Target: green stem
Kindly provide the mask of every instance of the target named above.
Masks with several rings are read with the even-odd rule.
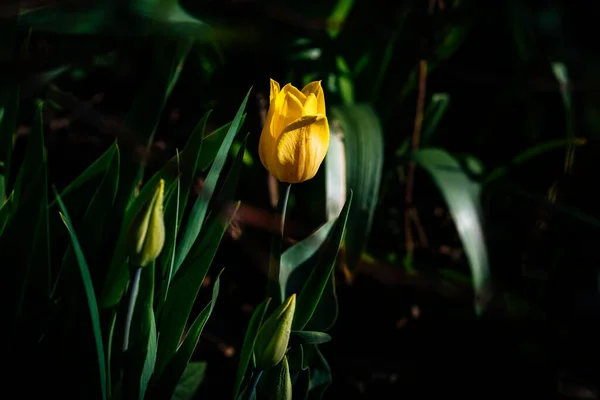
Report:
[[[130,288],[129,295],[129,300],[126,318],[125,323],[125,329],[123,339],[123,352],[127,351],[129,347],[129,339],[131,326],[134,312],[135,304],[139,290],[139,285],[141,273],[142,268],[136,267],[133,278]]]
[[[282,184],[283,194],[279,199],[277,209],[281,216],[279,230],[278,234],[273,236],[272,240],[269,267],[267,292],[269,297],[273,299],[271,306],[274,307],[278,306],[283,300],[279,283],[279,275],[281,258],[282,244],[284,234],[285,222],[289,197],[291,188],[291,184],[287,183]]]

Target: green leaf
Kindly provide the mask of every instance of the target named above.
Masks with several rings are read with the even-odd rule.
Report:
[[[338,0],[327,21],[327,31],[329,35],[332,39],[337,37],[340,32],[343,25],[354,4],[354,0]]]
[[[347,231],[344,243],[348,272],[352,275],[357,267],[369,236],[380,189],[383,164],[383,132],[378,116],[370,105],[351,105],[332,108],[331,116],[335,122],[330,125],[334,127],[332,135],[343,136],[346,184],[346,188],[353,190],[353,206],[348,216]],[[341,174],[342,162],[327,164],[326,178],[328,187],[336,184],[328,182],[339,178]],[[345,193],[338,191],[336,203],[342,205],[343,198],[338,197]],[[339,209],[332,209],[332,213],[339,212]]]
[[[226,205],[228,202],[233,201],[238,184],[239,178],[243,164],[247,141],[249,134],[247,134],[242,143],[238,151],[231,167],[226,177],[223,185],[216,199],[215,203],[219,206]]]
[[[179,272],[175,275],[166,301],[159,318],[159,327],[160,337],[157,360],[156,373],[160,374],[175,352],[183,334],[190,313],[203,281],[215,255],[221,240],[238,208],[239,202],[233,212],[224,218],[215,218],[208,227],[204,235],[194,245]]]
[[[115,153],[118,152],[118,147],[115,141],[98,159],[97,159],[76,178],[65,188],[61,192],[61,198],[65,198],[74,190],[88,182],[99,175],[105,173],[113,161]],[[52,206],[56,203],[56,199],[49,204]]]
[[[80,246],[76,233],[73,228],[71,221],[65,206],[61,199],[59,194],[55,189],[55,194],[61,213],[61,218],[68,229],[83,283],[90,313],[93,331],[96,347],[96,353],[98,361],[102,399],[106,399],[106,376],[105,355],[102,337],[99,312],[93,285],[85,257]]]
[[[198,169],[204,173],[214,161],[221,146],[226,137],[229,130],[233,122],[233,121],[226,124],[204,137],[202,148],[198,160]],[[238,125],[238,133],[240,127],[244,124],[246,114],[244,114]]]
[[[314,313],[332,273],[342,240],[345,232],[345,228],[352,201],[352,191],[350,191],[348,198],[344,207],[337,220],[334,228],[328,241],[327,246],[305,283],[298,295],[294,319],[292,330],[302,330],[310,320]]]
[[[167,34],[179,36],[192,37],[196,39],[208,39],[213,37],[213,31],[209,25],[191,15],[180,5],[178,0],[133,0],[131,3],[131,10],[149,24],[145,27],[151,30],[146,33],[159,33],[163,35]]]
[[[326,241],[336,223],[336,219],[331,219],[306,238],[290,247],[282,254],[281,261],[279,280],[282,291],[282,298],[287,298],[294,293],[298,293],[302,288],[303,284],[310,274],[317,259],[317,253]]]
[[[217,277],[214,284],[211,302],[202,310],[188,331],[181,345],[177,351],[172,357],[163,371],[156,371],[159,377],[155,385],[153,386],[152,397],[158,400],[163,399],[171,398],[179,381],[185,370],[199,341],[202,331],[215,306],[219,291],[219,286],[221,271]]]
[[[290,338],[290,346],[295,345],[302,344],[300,345],[309,344],[320,344],[328,342],[331,340],[331,336],[326,333],[322,332],[308,331],[292,331]]]
[[[192,400],[196,392],[204,379],[205,373],[207,366],[207,362],[190,362],[183,373],[181,378],[178,383],[171,400]]]
[[[326,286],[314,312],[312,317],[304,328],[305,330],[312,331],[328,331],[334,324],[338,316],[338,303],[335,284],[335,271],[332,270],[331,274],[327,282]]]
[[[176,193],[172,195],[165,201],[164,212],[165,226],[174,228],[169,230],[168,228],[164,248],[158,260],[163,281],[161,287],[162,299],[165,300],[168,292],[168,287],[171,280],[175,254],[177,237],[189,196],[194,180],[199,157],[202,147],[203,137],[206,129],[206,125],[210,111],[203,116],[196,126],[186,144],[185,151],[178,158],[176,154],[177,166],[177,175],[179,178],[176,183]]]
[[[247,371],[252,358],[255,343],[259,328],[262,324],[264,317],[270,301],[270,299],[266,299],[258,305],[254,311],[249,322],[245,335],[240,355],[237,372],[233,393],[233,398],[237,399],[239,393]]]
[[[236,115],[218,152],[214,162],[204,182],[204,186],[197,199],[191,211],[180,241],[177,249],[173,273],[176,273],[179,268],[188,254],[200,232],[208,207],[209,203],[216,188],[217,181],[224,166],[230,148],[236,133],[239,129],[243,113],[250,94],[249,90]]]
[[[470,265],[475,295],[475,312],[480,315],[491,296],[491,282],[487,249],[485,244],[483,227],[481,220],[480,199],[481,187],[479,183],[472,180],[463,170],[459,162],[444,150],[430,148],[421,150],[414,154],[414,160],[429,173],[440,190],[447,204],[454,221]]]
[[[3,262],[12,267],[3,279],[7,282],[6,288],[16,290],[16,320],[20,319],[24,315],[38,309],[40,300],[46,301],[49,293],[50,257],[48,225],[46,164],[44,145],[44,136],[42,122],[42,111],[43,105],[40,101],[37,107],[31,135],[28,140],[25,156],[16,181],[13,196],[14,213],[6,230],[3,234],[0,252],[3,256]],[[10,276],[16,276],[13,282]]]
[[[332,377],[331,370],[326,360],[319,349],[316,345],[313,348],[312,358],[310,364],[310,391],[308,397],[310,399],[321,399],[332,381]]]
[[[105,225],[113,222],[107,216],[113,204],[118,190],[120,157],[118,147],[116,141],[100,158],[105,159],[108,163],[104,175],[85,212],[79,228],[81,238],[80,243],[83,251],[91,261],[92,266],[99,263],[100,255],[105,239],[104,231]],[[61,280],[65,279],[64,274],[68,274],[67,270],[72,263],[74,255],[72,245],[69,245],[63,258],[60,270],[53,285],[52,293],[52,297],[55,298],[60,286],[62,285]],[[107,159],[110,155],[111,159]]]
[[[148,313],[150,330],[149,333],[149,339],[147,349],[147,353],[140,380],[140,394],[139,399],[143,400],[149,383],[154,372],[157,350],[157,339],[156,324],[153,310],[151,308]]]

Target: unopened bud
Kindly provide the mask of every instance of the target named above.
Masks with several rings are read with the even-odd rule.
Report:
[[[289,366],[287,356],[284,356],[283,360],[276,366],[268,372],[267,378],[263,387],[267,390],[266,397],[267,400],[292,400],[292,385]]]
[[[161,179],[151,199],[147,201],[140,209],[132,221],[128,231],[127,240],[127,249],[131,264],[138,267],[144,267],[155,260],[160,254],[163,248],[165,240],[165,231],[163,211],[164,181]]]
[[[281,304],[265,322],[259,330],[256,340],[254,349],[256,360],[256,367],[262,370],[270,368],[280,363],[286,353],[290,336],[292,323],[293,321],[296,303],[296,294],[292,294],[282,305]]]

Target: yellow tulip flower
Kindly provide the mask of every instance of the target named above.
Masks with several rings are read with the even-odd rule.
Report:
[[[259,156],[264,167],[280,182],[291,183],[300,183],[313,178],[316,174],[326,155],[329,145],[329,127],[326,115],[324,94],[320,81],[311,82],[300,91],[291,84],[287,84],[280,90],[280,84],[271,79],[270,92],[270,106],[259,143]]]

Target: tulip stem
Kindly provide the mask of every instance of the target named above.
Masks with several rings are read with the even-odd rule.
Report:
[[[291,189],[291,184],[288,183],[284,185],[284,195],[282,199],[281,198],[280,203],[282,203],[281,210],[280,233],[281,238],[283,241],[284,233],[285,221],[286,217],[288,201]]]
[[[288,200],[290,194],[291,184],[285,183],[280,186],[283,191],[283,196],[280,196],[278,201],[277,210],[280,216],[279,234],[273,235],[272,239],[268,275],[268,285],[267,290],[268,296],[275,300],[271,303],[271,307],[275,307],[282,303],[283,297],[279,283],[279,276],[281,257],[282,247],[287,209]]]
[[[263,372],[263,370],[257,370],[259,371],[255,371],[252,377],[252,379],[250,383],[246,398],[248,400],[252,399],[252,397],[256,389]]]
[[[133,279],[130,286],[129,293],[129,300],[126,318],[125,323],[125,327],[123,339],[123,352],[127,352],[129,345],[129,339],[131,326],[133,318],[134,310],[137,297],[139,291],[139,287],[141,272],[142,268],[136,267],[133,275]]]

